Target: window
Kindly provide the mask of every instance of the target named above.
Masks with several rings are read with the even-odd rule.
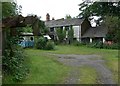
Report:
[[[54,32],[54,27],[52,27],[51,29],[50,27],[50,32]]]
[[[69,30],[69,26],[65,26],[65,30],[68,31]]]

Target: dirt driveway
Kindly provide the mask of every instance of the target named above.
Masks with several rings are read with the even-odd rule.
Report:
[[[76,84],[78,83],[80,79],[79,77],[80,75],[79,76],[79,71],[78,67],[86,65],[93,67],[97,71],[98,75],[97,81],[98,80],[99,80],[99,84],[115,84],[115,83],[112,79],[112,74],[110,70],[104,65],[105,61],[101,59],[103,58],[102,57],[97,55],[79,55],[71,54],[67,55],[61,54],[51,54],[55,56],[56,56],[58,61],[68,66],[71,66],[72,67],[72,71],[70,72],[68,77],[65,81],[64,84]]]

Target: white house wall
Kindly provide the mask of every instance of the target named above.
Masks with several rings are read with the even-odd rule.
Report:
[[[74,34],[74,38],[77,38],[78,41],[80,41],[81,36],[80,32],[81,34],[81,26],[73,26]]]

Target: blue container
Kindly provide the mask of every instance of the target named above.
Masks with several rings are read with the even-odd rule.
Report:
[[[26,40],[22,41],[19,45],[24,48],[29,47],[34,47],[34,41],[24,41]]]

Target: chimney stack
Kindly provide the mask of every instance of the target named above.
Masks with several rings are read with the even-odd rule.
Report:
[[[46,21],[50,21],[50,16],[48,12],[46,15]]]
[[[55,20],[53,16],[52,19],[53,20]]]

